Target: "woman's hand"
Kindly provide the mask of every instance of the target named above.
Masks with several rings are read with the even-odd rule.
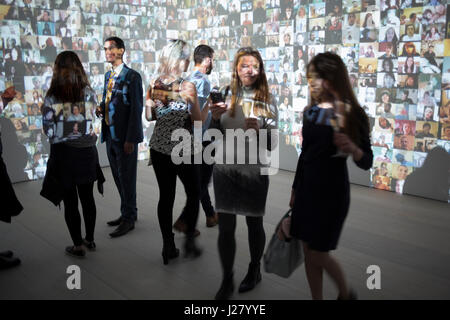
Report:
[[[14,86],[10,86],[12,87],[8,87],[1,95],[1,97],[3,101],[5,107],[9,102],[13,100],[16,95],[16,92]]]
[[[334,135],[334,143],[339,149],[345,153],[349,154],[353,154],[353,153],[357,147],[346,134],[342,133],[335,132]]]
[[[224,102],[218,102],[220,103],[213,104],[210,106],[210,110],[212,115],[212,118],[215,120],[219,120],[222,114],[226,112],[228,107]]]
[[[155,110],[156,106],[157,106],[155,102],[152,98],[152,87],[150,87],[148,91],[147,89],[147,92],[145,100],[145,116],[147,121],[157,120],[155,118],[154,120]]]
[[[124,145],[124,152],[127,154],[131,154],[134,150],[134,143],[130,142],[125,142]]]
[[[343,152],[352,155],[354,160],[356,161],[360,160],[363,155],[362,151],[347,135],[343,133],[339,133],[335,132],[334,135],[334,143],[337,147],[339,149]]]
[[[252,129],[253,129],[257,132],[258,132],[260,127],[259,124],[258,119],[253,117],[250,117],[245,119],[245,130]]]

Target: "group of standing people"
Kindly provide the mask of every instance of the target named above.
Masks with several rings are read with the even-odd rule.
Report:
[[[187,79],[181,75],[188,70],[191,57],[189,46],[184,40],[171,40],[161,51],[158,73],[151,83],[144,102],[141,76],[123,63],[125,44],[119,37],[109,37],[104,42],[106,60],[113,66],[106,74],[102,101],[96,109],[96,115],[102,118],[101,141],[105,143],[112,174],[121,199],[120,216],[107,224],[117,227],[109,236],[120,237],[133,230],[138,216],[136,200],[137,145],[144,140],[141,119],[144,107],[146,120],[156,122],[150,145],[150,156],[159,189],[157,212],[163,240],[162,256],[164,265],[181,254],[175,243],[173,229],[185,233],[184,255],[196,258],[203,252],[195,241],[200,232],[196,229],[200,201],[206,214],[208,227],[219,225],[218,246],[223,275],[221,284],[215,298],[222,300],[229,299],[234,291],[234,262],[236,251],[235,229],[238,215],[245,216],[248,229],[250,260],[248,271],[239,287],[239,292],[251,291],[261,280],[261,262],[266,240],[263,222],[270,179],[260,170],[269,166],[263,152],[275,150],[278,142],[277,127],[278,112],[269,89],[262,59],[259,51],[249,47],[239,49],[234,59],[231,83],[218,90],[222,99],[212,99],[210,83],[207,76],[213,68],[214,50],[206,45],[199,45],[194,52],[195,69]],[[312,103],[305,109],[302,153],[299,159],[290,202],[292,209],[291,235],[302,241],[305,254],[305,267],[313,299],[322,299],[322,274],[324,269],[336,283],[341,299],[355,298],[354,293],[348,288],[341,267],[328,252],[336,248],[349,206],[350,192],[346,161],[346,156],[350,155],[358,166],[366,170],[372,165],[368,119],[353,93],[345,65],[335,53],[323,53],[315,56],[306,68]],[[41,194],[56,204],[64,201],[65,217],[74,245],[66,247],[67,254],[79,257],[85,256],[85,249],[95,250],[94,234],[96,215],[93,187],[96,180],[101,193],[104,180],[95,145],[96,136],[87,131],[75,139],[54,141],[47,130],[51,144],[50,156]],[[78,56],[70,51],[63,51],[56,58],[52,83],[44,102],[42,112],[48,123],[57,122],[57,111],[52,109],[57,103],[97,102]],[[229,152],[234,150],[235,160],[241,150],[235,142],[231,150],[226,136],[237,130],[257,133],[246,138],[244,153],[252,139],[261,139],[261,134],[267,134],[265,147],[258,143],[256,161],[249,161],[254,155],[246,153],[243,165],[225,161]],[[205,135],[208,128],[220,130],[223,139],[203,142],[199,149],[194,138],[181,153],[176,149],[178,142],[171,139],[174,130],[183,129],[190,131],[201,130]],[[181,216],[173,224],[173,211],[177,176],[183,182],[187,200]],[[224,161],[211,164],[203,160],[200,165],[194,161],[195,154],[209,148],[212,142]],[[211,203],[207,188],[212,175],[214,179],[215,210]],[[82,237],[78,198],[81,202],[87,235]],[[174,152],[185,160],[179,165],[173,161]],[[252,101],[251,115],[248,109],[248,101]],[[338,131],[335,124],[337,118],[339,123]]]

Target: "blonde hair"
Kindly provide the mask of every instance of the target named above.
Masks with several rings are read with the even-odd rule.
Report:
[[[158,74],[174,74],[178,75],[184,72],[184,68],[187,60],[189,60],[190,56],[190,50],[189,45],[185,41],[178,39],[171,39],[167,45],[163,47],[160,54],[159,61]]]

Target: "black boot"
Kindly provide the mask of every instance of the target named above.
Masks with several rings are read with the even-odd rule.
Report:
[[[218,292],[216,293],[215,300],[229,300],[234,292],[234,288],[233,273],[226,275],[224,275],[221,286]]]
[[[8,269],[16,266],[20,265],[21,261],[20,259],[13,257],[0,257],[0,270]]]
[[[255,264],[250,263],[249,267],[248,272],[244,279],[241,283],[239,289],[239,293],[241,293],[249,291],[253,289],[261,280],[260,263],[258,262],[259,263]]]
[[[186,238],[184,247],[185,251],[185,257],[191,257],[195,258],[200,256],[202,254],[202,250],[195,244],[195,235],[193,234],[189,234]]]
[[[345,298],[340,295],[337,298],[337,300],[358,300],[357,294],[356,291],[354,291],[351,287],[349,290],[348,296],[349,297]]]
[[[179,249],[176,248],[174,240],[174,235],[172,234],[170,238],[164,239],[162,254],[164,266],[168,264],[170,259],[178,258],[179,254]]]
[[[12,258],[14,254],[12,251],[8,250],[7,251],[1,252],[0,253],[0,257],[7,258]]]

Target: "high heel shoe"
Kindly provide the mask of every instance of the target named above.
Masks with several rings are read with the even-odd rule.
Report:
[[[179,249],[175,248],[163,248],[162,254],[164,266],[168,264],[170,259],[173,259],[178,257],[179,255]]]
[[[354,289],[350,288],[348,293],[347,298],[342,297],[339,293],[339,297],[338,295],[337,300],[358,300],[358,297],[356,291]]]
[[[234,290],[234,286],[233,273],[226,275],[224,275],[221,286],[216,294],[215,299],[216,300],[229,300],[233,294]]]
[[[163,261],[164,265],[168,264],[170,259],[178,258],[179,254],[179,250],[175,245],[174,239],[172,233],[172,237],[164,241],[162,253]]]
[[[202,250],[198,247],[196,246],[195,241],[193,236],[192,235],[187,237],[185,243],[184,247],[185,251],[184,257],[186,258],[190,257],[195,258],[199,257],[202,253]]]
[[[261,280],[260,263],[252,264],[251,262],[249,266],[248,272],[244,279],[241,283],[239,289],[239,293],[243,293],[251,290],[255,288],[255,287]]]

